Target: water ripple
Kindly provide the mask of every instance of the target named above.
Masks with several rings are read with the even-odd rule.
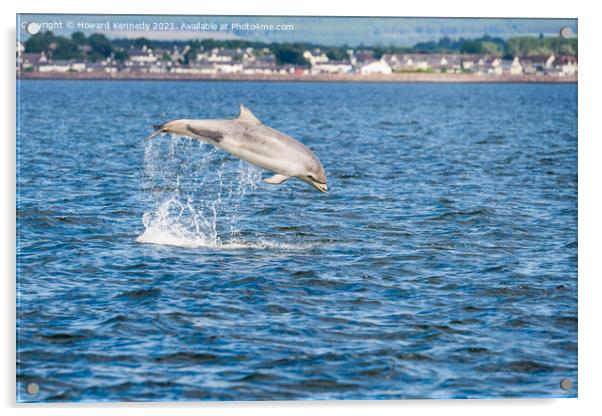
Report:
[[[18,283],[17,386],[18,401],[79,401],[365,399],[507,397],[577,397],[577,105],[575,85],[484,85],[161,82],[20,81],[18,161],[17,242]],[[240,102],[247,103],[264,123],[295,136],[313,149],[325,166],[331,191],[322,195],[296,179],[275,187],[261,182],[262,171],[198,141],[166,135],[143,145],[151,124],[174,118],[219,118],[234,116]],[[567,393],[558,388],[560,379],[571,378],[574,388]],[[26,394],[26,385],[37,382],[41,392],[35,397]]]

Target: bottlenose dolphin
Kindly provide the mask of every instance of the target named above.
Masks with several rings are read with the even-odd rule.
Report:
[[[264,181],[271,184],[281,184],[290,178],[295,177],[309,184],[322,192],[327,192],[326,176],[321,163],[311,150],[298,141],[287,135],[264,125],[258,120],[248,108],[241,104],[239,116],[233,119],[198,120],[180,119],[169,121],[162,124],[153,126],[155,130],[146,140],[151,139],[161,133],[170,133],[200,140],[222,149],[235,156],[261,168],[276,173]]]

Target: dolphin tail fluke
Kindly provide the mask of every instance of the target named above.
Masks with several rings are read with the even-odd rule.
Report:
[[[152,126],[154,130],[154,131],[151,135],[144,139],[145,142],[152,139],[153,138],[162,133],[166,132],[165,125],[168,123],[164,123],[160,124],[155,124]]]
[[[151,135],[144,139],[145,142],[150,140],[158,135],[162,133],[161,129],[156,131],[151,134]]]

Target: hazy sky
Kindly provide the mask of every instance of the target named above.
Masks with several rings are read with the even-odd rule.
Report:
[[[234,38],[269,42],[296,41],[305,41],[328,45],[374,45],[379,44],[388,45],[411,46],[418,42],[436,40],[444,36],[453,38],[466,37],[477,37],[487,34],[505,38],[518,35],[536,35],[557,36],[561,27],[568,27],[577,35],[577,19],[511,19],[415,18],[363,17],[358,18],[342,17],[297,17],[217,16],[71,15],[37,15],[23,14],[17,16],[18,35],[23,42],[30,36],[26,29],[28,23],[38,23],[28,26],[30,30],[52,30],[58,34],[67,35],[76,31],[82,31],[88,35],[96,32],[105,33],[109,38],[142,37],[153,39],[171,39]]]

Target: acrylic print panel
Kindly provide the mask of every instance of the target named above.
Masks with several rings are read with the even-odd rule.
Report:
[[[17,401],[22,402],[490,398],[577,397],[577,21],[569,19],[495,19],[185,16],[17,15]]]

